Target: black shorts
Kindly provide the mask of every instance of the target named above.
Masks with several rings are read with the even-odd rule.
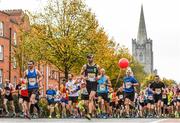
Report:
[[[112,108],[116,108],[116,106],[115,102],[110,102],[110,106],[112,106]]]
[[[155,94],[153,95],[154,99],[155,103],[156,103],[160,100],[161,102],[162,98],[162,95],[160,93],[159,95]]]
[[[108,93],[98,93],[98,97],[102,97],[106,102],[109,102],[108,95]]]
[[[30,89],[32,90],[28,90],[28,97],[30,98],[32,94],[35,94],[36,95],[35,99],[38,100],[39,100],[39,90],[37,89]]]
[[[139,103],[142,107],[146,106],[146,103],[144,102],[140,103]]]
[[[167,107],[168,103],[168,99],[166,98],[164,99],[162,99],[162,100],[165,106],[166,105]]]
[[[124,100],[119,100],[118,103],[120,105],[124,105]]]
[[[147,101],[147,105],[148,103],[153,104],[154,104],[154,100],[152,100],[148,99]]]
[[[133,102],[134,100],[135,93],[133,92],[123,92],[124,99],[127,98]]]
[[[23,99],[23,101],[25,101],[29,102],[29,98],[30,99],[27,95],[27,97],[25,96],[21,96],[19,97]]]
[[[46,100],[48,101],[48,105],[55,104],[55,101],[53,100],[50,101]]]
[[[89,100],[89,95],[87,95],[81,94],[81,100]]]
[[[96,93],[97,89],[97,82],[91,82],[87,81],[87,83],[86,87],[89,94],[92,92],[90,91],[95,91]]]
[[[77,103],[78,99],[78,97],[76,96],[74,97],[69,97],[69,101],[72,101],[72,103]]]
[[[5,95],[5,99],[7,99],[9,101],[13,101],[13,97],[11,93],[10,95]]]

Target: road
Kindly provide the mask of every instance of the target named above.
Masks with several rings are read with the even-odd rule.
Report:
[[[24,119],[19,119],[13,118],[15,119],[11,118],[7,119],[8,118],[0,118],[0,123],[88,123],[92,122],[95,123],[180,123],[180,118],[178,119],[144,119],[136,118],[132,119],[134,118],[124,119],[93,119],[89,121],[90,120],[84,119],[30,119],[32,120]]]

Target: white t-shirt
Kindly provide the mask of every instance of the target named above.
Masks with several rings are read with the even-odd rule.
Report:
[[[70,81],[69,80],[66,84],[66,87],[69,91],[69,95],[70,97],[74,97],[78,96],[78,90],[77,92],[78,86],[78,85],[77,83],[76,85],[74,80]],[[70,92],[73,91],[75,92]]]

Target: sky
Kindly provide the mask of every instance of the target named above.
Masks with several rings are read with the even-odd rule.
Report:
[[[169,79],[173,79],[180,83],[180,51],[180,0],[86,0],[87,6],[92,9],[92,11],[96,16],[101,26],[103,26],[109,37],[109,39],[113,37],[115,41],[121,45],[124,45],[129,48],[130,52],[132,48],[132,38],[137,38],[137,34],[138,30],[140,14],[141,5],[143,4],[144,14],[146,26],[147,36],[153,40],[154,65],[154,69],[157,69],[160,77],[165,77]],[[0,0],[0,10],[5,9],[20,9],[34,11],[38,11],[42,9],[46,4],[46,0]]]

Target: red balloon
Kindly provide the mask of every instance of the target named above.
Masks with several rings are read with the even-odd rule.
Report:
[[[123,69],[123,68],[127,68],[129,66],[129,62],[128,59],[124,58],[121,58],[118,63],[118,66]]]

